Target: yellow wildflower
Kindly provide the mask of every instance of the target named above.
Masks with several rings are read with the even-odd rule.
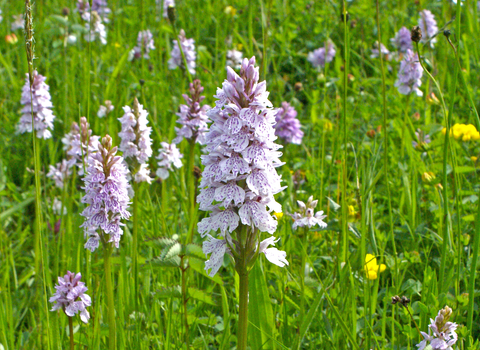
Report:
[[[275,217],[276,215],[277,220],[280,220],[283,216],[283,212],[274,212]]]
[[[232,17],[236,15],[237,10],[232,6],[227,6],[225,9],[225,14],[229,15],[233,16]]]
[[[473,156],[469,158],[474,162],[476,162],[478,158],[476,156]]]
[[[365,262],[364,269],[368,279],[370,280],[374,280],[378,278],[378,273],[382,272],[386,269],[386,265],[384,264],[379,265],[377,264],[377,260],[375,256],[371,254],[367,254],[365,260]]]
[[[422,175],[422,181],[427,184],[430,184],[436,180],[436,177],[434,173],[432,172],[424,172]]]
[[[450,136],[451,136],[456,140],[460,140],[465,142],[468,141],[475,141],[480,139],[480,134],[477,130],[474,125],[470,124],[466,125],[467,124],[455,124],[450,130]],[[446,128],[443,128],[442,132],[445,136],[446,132]]]
[[[326,120],[324,123],[324,130],[328,132],[333,130],[333,125],[330,121]]]
[[[348,216],[352,217],[356,217],[355,216],[357,213],[354,206],[352,205],[348,205]]]

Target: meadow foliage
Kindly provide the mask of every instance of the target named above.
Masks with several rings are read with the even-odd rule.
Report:
[[[0,1],[0,117],[0,350],[28,349],[361,349],[480,350],[480,280],[478,262],[480,243],[480,143],[480,45],[480,1],[410,1],[216,0],[140,0]]]

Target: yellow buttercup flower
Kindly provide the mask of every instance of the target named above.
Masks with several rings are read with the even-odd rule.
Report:
[[[237,10],[232,6],[227,6],[225,9],[225,14],[232,16],[232,17],[236,15]]]
[[[424,172],[422,175],[422,181],[427,184],[431,184],[431,183],[435,182],[436,178],[435,174],[432,172]]]
[[[371,254],[367,254],[365,260],[365,262],[364,269],[368,279],[370,280],[374,280],[378,278],[378,274],[382,272],[386,269],[386,265],[382,264],[378,265],[377,260],[375,256]]]
[[[275,217],[276,215],[277,220],[280,220],[283,216],[283,212],[274,212]]]
[[[450,130],[450,136],[451,136],[456,140],[460,140],[465,142],[470,141],[475,141],[480,139],[480,134],[477,130],[474,125],[470,124],[466,125],[467,124],[455,124]],[[446,132],[446,128],[443,128],[442,132],[445,136]]]
[[[324,130],[327,132],[329,132],[333,130],[333,124],[329,121],[328,120],[324,122]]]
[[[352,217],[356,217],[355,216],[357,213],[354,206],[352,205],[348,205],[348,216]]]

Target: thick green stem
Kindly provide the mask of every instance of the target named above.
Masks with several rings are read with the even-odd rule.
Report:
[[[113,249],[111,243],[106,243],[104,246],[104,268],[106,288],[107,306],[109,329],[109,350],[116,350],[116,324],[114,302],[114,292],[112,278],[110,258]]]
[[[247,350],[247,342],[248,320],[248,271],[244,265],[243,268],[238,271],[239,275],[240,282],[239,291],[239,318],[238,322],[237,343],[237,350]]]
[[[72,317],[68,317],[69,323],[69,328],[70,346],[70,350],[74,350],[74,343],[73,326],[73,322]]]

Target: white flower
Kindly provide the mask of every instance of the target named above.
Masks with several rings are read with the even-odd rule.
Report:
[[[101,105],[98,110],[97,115],[100,118],[102,118],[106,116],[114,110],[114,106],[112,105],[111,101],[107,100],[103,103],[106,105]]]
[[[241,68],[241,66],[243,58],[243,54],[241,51],[233,50],[229,50],[227,51],[226,60],[226,65],[232,67],[232,68],[237,70]]]
[[[49,171],[46,176],[49,178],[52,178],[55,182],[55,184],[58,188],[63,189],[64,185],[64,183],[66,180],[71,174],[72,173],[69,165],[67,161],[68,160],[63,159],[62,162],[56,164],[56,166],[49,165]]]
[[[290,216],[294,219],[294,223],[292,227],[294,230],[298,227],[304,227],[308,226],[310,228],[318,224],[322,228],[326,228],[327,224],[323,220],[327,216],[323,215],[324,211],[320,211],[314,214],[314,210],[319,200],[313,200],[313,196],[310,196],[306,204],[301,201],[297,201],[298,206],[299,206],[301,211],[300,213],[290,214]]]
[[[275,244],[279,239],[275,240],[275,237],[271,236],[260,243],[259,251],[265,254],[266,258],[272,263],[282,267],[286,265],[290,265],[286,259],[286,252],[278,250],[277,248],[267,248],[271,245],[275,246]]]
[[[181,159],[183,156],[177,148],[174,143],[170,144],[165,142],[161,142],[162,147],[159,151],[159,155],[155,158],[159,160],[158,164],[159,168],[157,169],[156,174],[160,179],[165,180],[169,175],[169,171],[173,170],[173,166],[179,168],[183,166]]]

